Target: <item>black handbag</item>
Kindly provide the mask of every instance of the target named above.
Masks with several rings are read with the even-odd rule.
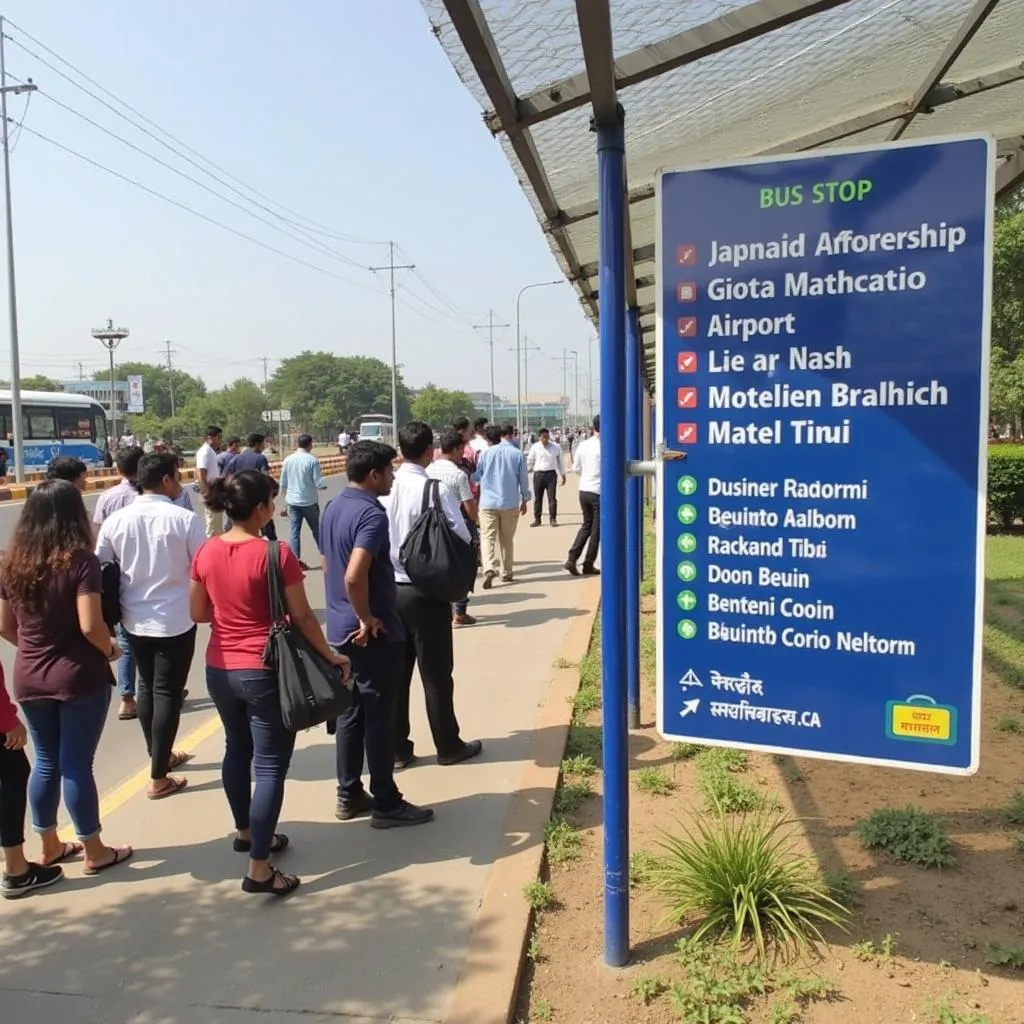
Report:
[[[461,600],[473,589],[477,571],[476,554],[473,546],[454,533],[440,505],[440,482],[435,479],[428,479],[424,486],[420,515],[402,544],[399,553],[401,563],[413,586],[426,596],[450,603]]]
[[[106,625],[112,630],[122,621],[122,611],[120,597],[120,589],[121,571],[119,563],[115,561],[101,562],[101,602],[102,616]]]
[[[352,686],[343,681],[340,669],[323,658],[291,624],[285,606],[280,565],[279,541],[267,541],[268,579],[272,623],[264,654],[264,664],[277,673],[283,723],[288,730],[296,732],[333,720],[350,709],[353,702]]]

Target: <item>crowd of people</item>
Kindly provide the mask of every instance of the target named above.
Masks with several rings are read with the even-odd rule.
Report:
[[[369,816],[372,828],[389,829],[429,823],[434,811],[404,799],[394,776],[417,761],[410,728],[411,681],[418,667],[437,764],[450,768],[481,755],[482,742],[463,738],[455,707],[453,627],[472,625],[468,593],[453,603],[412,582],[403,552],[432,498],[457,542],[478,550],[483,589],[514,581],[516,527],[534,498],[534,525],[540,525],[546,495],[550,525],[557,526],[557,483],[565,481],[565,457],[546,430],[525,454],[508,428],[462,419],[436,437],[428,425],[413,421],[398,431],[399,452],[383,442],[362,439],[346,445],[348,485],[320,512],[318,492],[326,486],[308,434],[282,464],[280,485],[270,474],[262,434],[224,439],[221,429],[210,426],[196,462],[202,514],[194,509],[174,453],[121,448],[116,462],[122,479],[100,496],[90,521],[83,498],[88,468],[74,457],[53,459],[45,481],[30,492],[0,567],[0,636],[16,647],[12,700],[0,678],[0,839],[5,861],[0,895],[13,899],[60,881],[63,861],[82,856],[85,874],[97,875],[129,860],[133,847],[104,842],[93,763],[115,684],[120,698],[119,719],[138,721],[149,760],[148,799],[159,802],[185,792],[190,751],[175,748],[199,624],[211,625],[205,655],[207,688],[225,729],[222,783],[234,825],[233,850],[248,855],[242,891],[283,896],[296,891],[301,880],[278,869],[271,860],[289,846],[289,836],[276,832],[295,735],[284,726],[276,671],[267,662],[268,639],[275,624],[268,584],[269,559],[277,559],[290,626],[354,688],[352,707],[327,726],[335,734],[338,819]],[[572,574],[596,574],[600,466],[599,421],[574,455],[584,521],[565,565]],[[326,593],[325,626],[321,626],[307,599],[299,544],[304,523],[320,550]],[[62,793],[78,841],[60,840],[57,817]],[[26,808],[41,852],[31,862],[24,853]],[[290,519],[290,544],[276,543],[275,513]],[[24,749],[30,734],[35,757],[31,769]]]

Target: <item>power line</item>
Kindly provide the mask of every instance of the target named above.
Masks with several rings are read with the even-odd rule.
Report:
[[[41,93],[46,99],[96,128],[105,134],[182,178],[196,185],[222,201],[227,203],[275,230],[300,243],[312,247],[329,256],[358,269],[367,270],[365,266],[309,236],[296,234],[253,211],[241,203],[224,195],[198,179],[136,145],[48,93]]]
[[[492,423],[494,419],[495,409],[494,395],[495,391],[494,368],[494,327],[510,327],[510,323],[501,323],[495,324],[494,319],[494,310],[489,310],[488,323],[483,325],[474,325],[474,329],[479,329],[488,328],[489,334],[490,389],[489,413]]]
[[[360,283],[287,252],[213,218],[151,188],[127,176],[122,174],[26,125],[23,130],[55,147],[136,188],[168,203],[232,234],[302,266],[334,279],[377,295],[381,294],[378,289]]]
[[[364,245],[383,245],[387,243],[342,234],[331,229],[278,202],[247,183],[199,152],[130,105],[38,39],[14,23],[5,19],[5,24],[17,31],[132,114],[205,163],[244,187],[248,191],[300,219],[310,225],[304,230],[311,230],[338,241]],[[7,36],[10,42],[101,104],[115,114],[225,186],[276,217],[301,230],[301,225],[250,198],[213,173],[150,132],[122,112],[51,64],[13,37]]]

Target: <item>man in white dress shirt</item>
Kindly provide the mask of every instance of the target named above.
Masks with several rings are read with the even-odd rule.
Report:
[[[140,458],[137,481],[141,492],[131,503],[111,514],[99,527],[96,552],[101,562],[116,562],[120,568],[120,592],[122,623],[139,672],[137,712],[151,760],[150,799],[160,799],[182,790],[186,780],[170,777],[169,772],[185,763],[191,755],[173,750],[196,639],[196,629],[189,612],[190,569],[193,557],[206,540],[202,524],[196,514],[173,503],[181,491],[177,456],[171,453],[151,453]]]
[[[418,666],[424,689],[428,720],[440,765],[453,765],[478,756],[483,748],[479,740],[467,742],[462,739],[454,708],[454,662],[452,612],[449,603],[426,595],[412,585],[398,555],[402,546],[421,514],[424,492],[431,482],[425,469],[433,461],[434,433],[426,423],[413,421],[399,431],[399,445],[403,461],[396,472],[391,493],[380,500],[388,515],[391,553],[397,588],[397,609],[406,631],[405,654],[395,705],[395,758],[410,761],[414,754],[410,733],[409,705],[413,670]],[[439,502],[449,526],[455,534],[468,543],[470,535],[458,500],[447,487],[439,489]]]
[[[579,497],[583,518],[583,522],[572,546],[564,568],[574,576],[581,575],[576,563],[583,556],[582,576],[600,575],[595,565],[600,541],[600,469],[601,465],[600,430],[600,416],[594,416],[592,436],[578,445],[573,467],[579,478]]]
[[[484,451],[489,447],[485,432],[489,422],[487,417],[478,417],[473,424],[473,436],[468,443],[478,457]]]
[[[557,488],[559,480],[563,486],[565,481],[564,459],[561,446],[551,440],[550,431],[546,428],[542,428],[539,433],[539,440],[530,448],[527,458],[527,469],[533,476],[534,508],[534,519],[530,526],[537,527],[541,525],[544,495],[547,494],[549,517],[551,526],[557,526]]]
[[[218,454],[223,436],[221,427],[211,426],[206,429],[204,443],[196,452],[196,467],[199,480],[199,487],[204,499],[211,484],[219,477],[224,475],[218,462]],[[205,535],[209,538],[223,533],[223,513],[213,511],[204,504]]]

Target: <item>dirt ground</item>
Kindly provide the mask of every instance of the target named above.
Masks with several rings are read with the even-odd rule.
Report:
[[[839,989],[835,1000],[810,1004],[799,1019],[810,1024],[900,1024],[917,1021],[938,1024],[1024,1024],[1024,969],[996,966],[988,960],[994,944],[1024,953],[1024,826],[1008,824],[1002,811],[1024,777],[1024,730],[1024,681],[1024,537],[999,538],[996,565],[990,564],[982,764],[979,774],[967,779],[813,760],[752,755],[742,781],[777,797],[782,807],[800,819],[799,847],[816,858],[823,871],[847,871],[862,887],[848,934],[832,932],[819,960],[801,960],[799,971],[831,980]],[[663,925],[665,906],[641,883],[633,888],[631,931],[633,959],[628,969],[613,972],[602,965],[602,888],[600,774],[590,779],[595,793],[569,818],[584,834],[580,858],[549,869],[557,904],[538,916],[534,962],[527,965],[517,1019],[563,1021],[575,1024],[669,1024],[680,1019],[668,995],[662,994],[646,1005],[631,991],[638,978],[657,978],[669,985],[681,978],[675,945],[686,932]],[[703,806],[693,761],[673,761],[672,748],[649,726],[631,735],[631,850],[657,853],[660,831]],[[855,822],[879,807],[906,807],[909,803],[943,818],[953,839],[957,865],[943,870],[895,864],[864,849],[852,832]],[[645,719],[653,719],[653,598],[644,598]],[[676,786],[668,796],[639,792],[634,784],[637,769],[659,765]],[[769,1024],[767,999],[752,1001],[746,1015],[750,1024]],[[591,711],[585,721],[597,733],[600,711]],[[870,941],[876,948],[872,955],[856,944]],[[954,1013],[939,1012],[943,1000]]]

